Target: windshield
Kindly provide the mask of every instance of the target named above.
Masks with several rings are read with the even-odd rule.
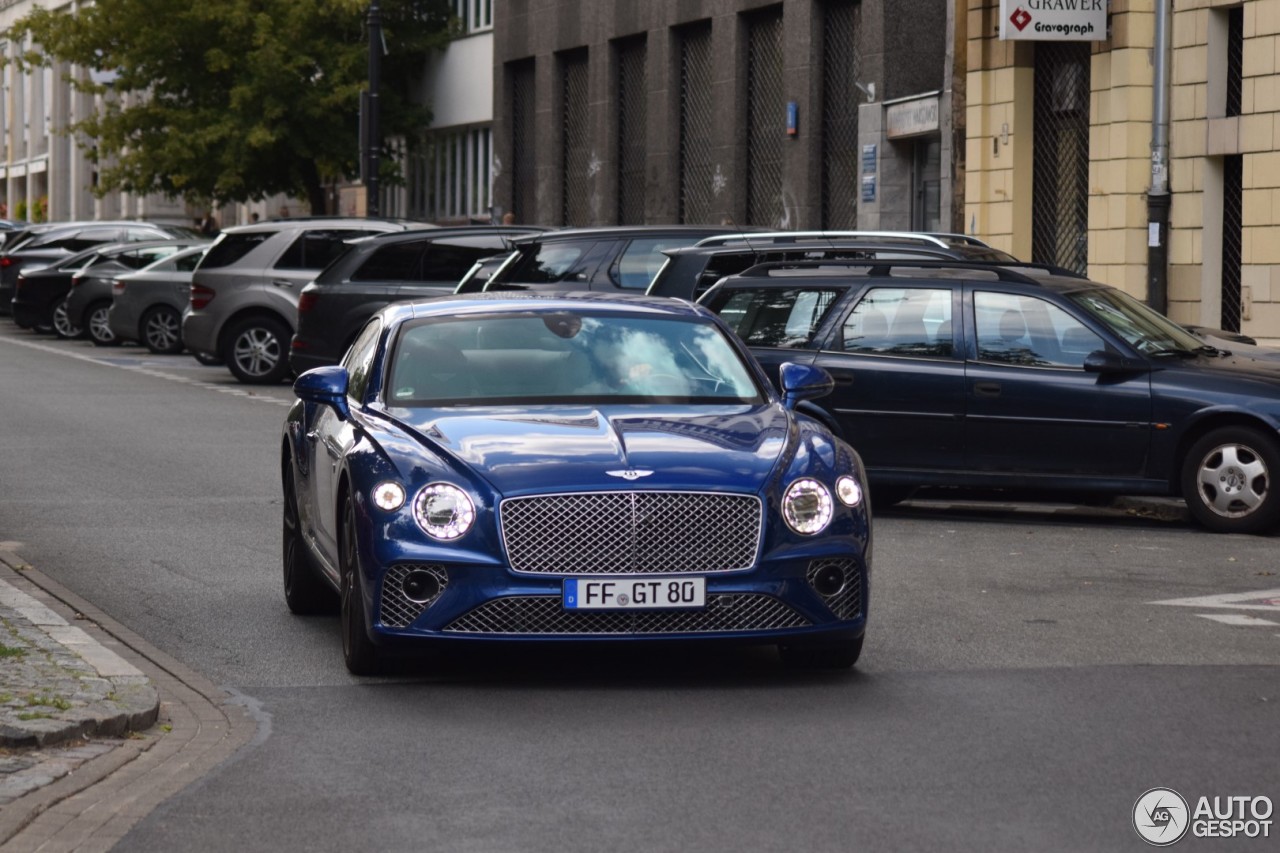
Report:
[[[719,327],[706,321],[684,318],[563,312],[431,318],[404,326],[397,343],[386,396],[391,405],[571,404],[620,403],[760,403],[764,399],[749,369]]]
[[[1203,348],[1203,342],[1167,318],[1122,291],[1112,288],[1097,288],[1065,294],[1067,297],[1103,323],[1115,333],[1144,354],[1194,352]]]

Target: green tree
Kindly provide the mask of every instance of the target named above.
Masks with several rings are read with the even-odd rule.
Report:
[[[99,0],[76,11],[35,9],[9,29],[8,38],[29,48],[11,60],[24,69],[45,64],[75,70],[65,75],[75,89],[99,95],[96,111],[68,128],[99,168],[97,191],[156,192],[201,204],[257,200],[278,192],[307,198],[314,213],[325,210],[325,182],[358,174],[359,94],[367,85],[368,42],[365,29],[366,3],[346,0]],[[446,0],[381,0],[385,48],[379,97],[384,138],[401,134],[412,140],[430,117],[427,109],[408,100],[429,49],[444,45],[451,33],[451,3]],[[392,158],[381,158],[394,173]]]

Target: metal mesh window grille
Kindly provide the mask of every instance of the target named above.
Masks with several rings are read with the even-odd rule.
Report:
[[[709,223],[712,217],[713,181],[712,147],[712,69],[711,28],[708,22],[681,31],[680,42],[679,190],[679,223]]]
[[[560,66],[562,129],[561,173],[562,177],[561,220],[564,225],[582,226],[590,223],[591,177],[588,96],[588,62],[586,51],[576,51],[562,56]]]
[[[617,159],[617,222],[624,225],[642,224],[645,220],[646,95],[646,41],[642,38],[617,43],[617,130],[618,134]]]
[[[1242,316],[1242,242],[1243,158],[1241,154],[1223,157],[1222,265],[1221,270],[1221,328],[1232,331],[1240,331]]]
[[[427,133],[421,152],[411,157],[408,164],[407,187],[407,209],[411,217],[436,221],[479,218],[488,218],[492,201],[492,130],[489,126],[458,130],[454,129]]]
[[[858,181],[859,177],[858,108],[863,99],[856,86],[859,66],[857,39],[860,28],[861,4],[852,2],[829,2],[824,6],[822,117],[822,226],[829,229],[853,229],[857,227]]]
[[[518,222],[538,222],[536,207],[535,115],[535,88],[534,65],[532,59],[512,64],[510,76],[512,107],[512,210]]]
[[[1032,252],[1034,262],[1051,263],[1082,273],[1087,273],[1090,68],[1091,47],[1088,43],[1060,42],[1041,42],[1036,45],[1035,80]]]
[[[784,139],[780,127],[784,114],[784,102],[782,82],[782,21],[781,12],[751,19],[748,34],[747,116],[747,220],[748,224],[785,227],[782,199],[782,146]]]
[[[1243,71],[1243,7],[1238,6],[1227,11],[1227,62],[1225,112],[1225,116],[1237,116],[1241,114]]]

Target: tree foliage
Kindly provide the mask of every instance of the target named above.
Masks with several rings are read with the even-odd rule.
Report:
[[[65,75],[75,89],[97,95],[95,111],[68,128],[99,166],[98,191],[157,192],[202,204],[254,200],[278,193],[307,197],[314,212],[324,210],[324,182],[358,174],[359,97],[368,80],[367,4],[347,0],[98,0],[74,12],[37,8],[10,28],[9,39],[28,48],[12,60],[24,69],[43,64],[72,69]],[[408,98],[420,76],[427,52],[449,38],[451,4],[446,0],[380,0],[385,45],[379,101],[383,135],[412,137],[428,120],[428,111]]]

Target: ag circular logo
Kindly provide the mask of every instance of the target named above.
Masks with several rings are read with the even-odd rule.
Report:
[[[1132,818],[1134,828],[1143,840],[1155,846],[1169,846],[1180,840],[1186,833],[1190,823],[1190,816],[1186,800],[1177,792],[1167,788],[1153,788],[1142,794],[1134,804]]]

